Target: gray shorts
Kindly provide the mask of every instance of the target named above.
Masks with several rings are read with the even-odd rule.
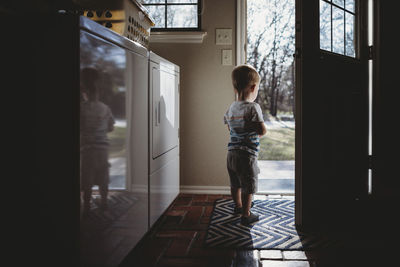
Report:
[[[257,158],[251,156],[248,152],[240,150],[229,150],[227,156],[227,167],[230,179],[230,183],[232,188],[241,188],[242,192],[248,194],[253,194],[257,191],[258,175],[260,172],[257,162]]]

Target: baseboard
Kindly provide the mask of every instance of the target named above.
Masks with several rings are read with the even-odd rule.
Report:
[[[231,194],[230,190],[230,186],[187,186],[184,185],[180,186],[180,193],[195,194],[225,194],[229,195]]]

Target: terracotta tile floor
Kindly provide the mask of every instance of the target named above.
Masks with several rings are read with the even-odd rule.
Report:
[[[276,266],[280,267],[327,266],[394,266],[386,264],[390,259],[386,251],[359,249],[334,251],[330,250],[325,250],[305,252],[299,251],[261,250],[243,250],[225,249],[205,248],[203,244],[215,200],[220,198],[231,199],[229,195],[210,195],[180,194],[164,214],[135,248],[126,258],[120,267],[131,267],[135,266],[146,267],[150,266],[165,267],[201,267],[229,267]],[[281,196],[255,196],[259,198],[276,198]]]

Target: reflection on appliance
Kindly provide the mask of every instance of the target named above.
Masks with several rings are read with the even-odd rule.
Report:
[[[150,228],[160,216],[169,206],[179,193],[179,94],[179,67],[150,51],[149,65],[150,83],[149,101],[150,99],[150,120],[149,124],[150,140],[149,167],[150,205],[149,209],[150,223]]]
[[[17,55],[10,65],[12,77],[35,77],[35,97],[31,102],[36,110],[35,131],[37,164],[35,185],[32,189],[38,197],[33,198],[35,207],[29,214],[36,215],[32,228],[37,229],[34,240],[42,238],[45,249],[39,246],[36,254],[40,256],[42,251],[49,252],[41,260],[46,267],[55,261],[64,266],[118,267],[149,230],[149,225],[153,223],[177,195],[179,186],[178,137],[178,94],[179,68],[155,55],[150,63],[148,49],[85,17],[72,14],[44,14],[29,21],[35,22],[35,32],[27,35],[37,41],[27,49],[23,38],[16,34],[8,35],[17,31],[14,24],[10,24],[12,31],[6,31],[5,43],[15,44],[15,50],[11,49],[12,56]],[[80,192],[83,188],[92,190],[87,196],[87,207]],[[102,188],[107,188],[107,194],[92,187],[94,183],[100,183]],[[82,175],[84,171],[89,178],[82,187]],[[84,155],[86,163],[82,164],[81,149],[86,151]],[[28,112],[32,112],[31,105],[23,105]],[[22,59],[26,61],[22,66],[18,65]],[[149,195],[149,177],[151,182]],[[149,202],[152,208],[149,214]]]
[[[80,223],[80,252],[82,266],[118,266],[124,258],[134,247],[149,229],[148,218],[148,135],[148,50],[141,46],[85,17],[80,17],[80,25],[75,30],[80,32],[79,45],[80,69],[93,68],[101,75],[96,84],[99,93],[98,100],[110,109],[114,120],[113,128],[105,138],[105,133],[101,132],[103,139],[107,144],[109,169],[110,183],[107,187],[111,190],[104,198],[95,190],[89,196],[90,204],[82,215]],[[95,112],[92,121],[101,116],[99,112]],[[90,165],[81,165],[81,170],[90,169]],[[92,140],[99,140],[99,134],[93,136]],[[102,207],[102,199],[106,200],[106,208]],[[81,75],[81,86],[85,85]]]

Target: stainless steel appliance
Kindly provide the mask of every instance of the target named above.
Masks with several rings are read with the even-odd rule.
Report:
[[[85,204],[85,189],[81,198],[80,240],[81,258],[83,266],[117,266],[148,230],[148,87],[148,53],[147,49],[84,17],[80,17],[79,31],[80,53],[80,80],[82,97],[80,120],[81,135],[86,134],[90,140],[86,142],[81,138],[81,185],[86,184],[85,179],[97,179],[98,186],[93,186],[89,202]],[[114,122],[113,127],[105,131],[101,127],[102,119],[108,119],[103,111],[109,109]],[[97,87],[98,99],[91,104],[87,94],[89,86]],[[108,152],[106,156],[109,164],[109,168],[102,168],[101,150],[105,148]],[[86,69],[95,70],[97,77],[88,76],[83,74]],[[109,178],[109,184],[104,186],[98,177]],[[85,161],[85,153],[89,153],[90,159]],[[105,133],[108,141],[103,142]],[[90,126],[85,126],[86,121]]]
[[[24,213],[24,224],[31,226],[39,256],[42,266],[50,266],[56,263],[61,266],[119,266],[179,192],[179,140],[178,136],[179,118],[179,67],[149,52],[146,48],[87,18],[71,14],[44,14],[34,20],[35,30],[22,36],[18,34],[16,24],[11,25],[6,34],[10,44],[7,51],[10,55],[9,71],[19,79],[12,79],[14,84],[20,84],[22,88],[15,92],[18,106],[24,116],[12,117],[15,122],[26,122],[34,108],[36,115],[31,127],[22,124],[21,131],[26,139],[26,129],[30,128],[36,140],[36,174],[24,177],[22,181],[31,181],[29,188],[35,196],[28,204],[29,216]],[[84,178],[89,172],[110,180],[106,188],[99,178],[94,182]],[[82,156],[89,145],[102,148]],[[86,204],[82,185],[91,190]],[[94,90],[98,103],[92,105],[89,100]],[[22,105],[19,101],[25,99],[33,105]],[[96,108],[96,113],[86,108],[91,105]],[[91,116],[81,116],[85,112]],[[38,247],[37,240],[43,245]]]

